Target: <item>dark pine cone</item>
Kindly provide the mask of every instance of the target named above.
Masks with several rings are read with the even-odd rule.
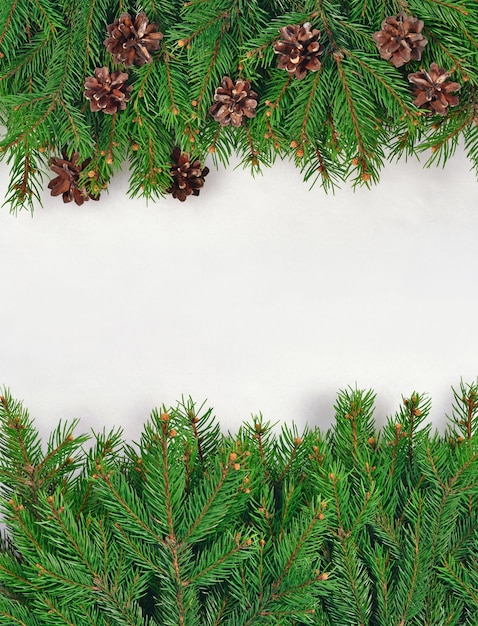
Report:
[[[424,22],[415,17],[406,15],[404,10],[397,15],[388,17],[382,22],[382,30],[372,34],[382,58],[389,61],[397,68],[412,60],[417,61],[421,59],[422,53],[424,48],[428,42],[427,38],[421,34],[424,24]]]
[[[169,191],[173,196],[182,202],[186,200],[187,196],[191,195],[198,196],[202,187],[204,186],[204,178],[210,172],[207,167],[202,168],[199,160],[191,162],[188,154],[181,153],[180,149],[176,147],[173,151],[172,156],[174,163],[171,169],[171,174],[173,178],[173,182]]]
[[[446,82],[450,75],[443,67],[439,67],[436,63],[431,63],[429,72],[423,71],[409,74],[408,79],[414,85],[413,92],[416,97],[413,102],[415,106],[428,109],[433,112],[443,116],[447,113],[449,106],[456,106],[459,102],[458,97],[450,94],[460,89],[460,84],[456,82]]]
[[[125,83],[129,75],[118,70],[110,74],[107,67],[95,68],[95,77],[89,76],[85,82],[85,97],[90,100],[90,109],[94,112],[103,111],[104,113],[111,114],[115,113],[119,110],[124,110],[130,98],[131,87],[126,85]]]
[[[134,64],[140,66],[152,62],[151,52],[158,51],[160,42],[163,37],[163,33],[159,32],[157,23],[148,23],[148,18],[144,12],[140,12],[134,21],[128,13],[122,13],[120,17],[115,19],[113,23],[107,26],[109,36],[104,42],[107,49],[113,56],[115,62],[124,64],[127,68]]]
[[[51,169],[58,175],[48,183],[48,187],[51,191],[52,196],[62,195],[63,202],[67,203],[74,201],[77,205],[81,205],[90,198],[94,200],[99,200],[100,194],[95,195],[89,194],[84,190],[78,187],[79,174],[86,168],[90,161],[90,159],[78,164],[79,154],[75,152],[72,153],[71,158],[68,157],[66,151],[62,150],[62,158],[54,157],[50,158],[50,163]]]
[[[235,84],[230,77],[224,76],[220,86],[215,90],[214,103],[208,111],[221,126],[231,125],[238,127],[243,124],[245,117],[252,118],[256,115],[256,111],[258,94],[251,89],[250,81],[238,79]]]
[[[278,66],[279,69],[285,69],[290,75],[294,75],[299,80],[304,78],[308,71],[318,71],[321,66],[321,62],[319,58],[325,48],[318,41],[320,37],[320,31],[315,29],[311,30],[311,24],[307,22],[302,25],[290,25],[280,28],[279,31],[283,39],[274,43],[274,52],[280,55]]]

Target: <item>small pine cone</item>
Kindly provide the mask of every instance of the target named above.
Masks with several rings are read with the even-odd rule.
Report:
[[[322,65],[319,57],[323,52],[324,48],[318,41],[320,37],[320,31],[315,29],[311,30],[311,24],[307,22],[302,25],[290,25],[280,28],[279,31],[283,38],[274,44],[274,52],[280,55],[278,66],[279,69],[285,69],[291,76],[295,76],[299,80],[303,79],[306,75],[308,71],[318,71]]]
[[[91,159],[85,161],[79,164],[79,154],[75,152],[69,157],[64,149],[62,152],[62,158],[52,157],[50,160],[50,168],[58,175],[48,183],[48,187],[51,191],[51,196],[57,196],[61,194],[65,204],[74,201],[77,205],[81,205],[90,198],[94,200],[99,200],[100,194],[95,195],[89,194],[84,190],[78,187],[78,182],[80,174],[88,165]]]
[[[234,83],[230,77],[224,76],[220,86],[215,90],[214,103],[208,111],[221,126],[225,126],[231,124],[236,127],[240,126],[245,122],[245,117],[252,118],[256,116],[256,111],[258,94],[251,89],[250,81],[239,79]]]
[[[148,18],[144,12],[140,12],[133,21],[132,17],[127,13],[122,13],[120,17],[115,19],[113,23],[107,26],[109,37],[103,42],[107,49],[113,56],[115,63],[123,63],[127,68],[133,65],[141,66],[152,61],[151,52],[157,51],[164,34],[158,30],[158,25],[154,23],[148,23]]]
[[[413,91],[415,98],[413,102],[415,106],[428,109],[433,112],[443,116],[447,113],[449,106],[456,106],[459,102],[458,97],[450,94],[460,89],[460,84],[456,82],[446,82],[450,75],[443,67],[439,67],[436,63],[431,63],[429,72],[425,71],[421,71],[409,74],[408,79],[414,86]]]
[[[204,186],[204,178],[210,172],[207,167],[202,168],[199,160],[191,162],[188,154],[181,153],[180,149],[176,147],[173,151],[172,156],[174,162],[170,172],[174,180],[168,192],[183,203],[189,195],[198,196],[202,187]]]
[[[85,82],[85,97],[90,100],[90,109],[94,112],[102,111],[107,114],[113,114],[120,110],[124,110],[130,98],[131,87],[125,84],[129,75],[118,70],[110,74],[107,67],[95,68],[95,76],[88,77]]]
[[[427,38],[421,32],[425,23],[414,16],[409,16],[403,11],[397,15],[387,17],[382,23],[382,30],[373,34],[373,38],[376,42],[382,58],[389,61],[397,68],[411,61],[417,61],[421,59],[422,53],[424,48],[428,42]]]

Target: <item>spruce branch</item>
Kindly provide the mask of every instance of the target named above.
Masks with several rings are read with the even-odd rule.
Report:
[[[0,425],[3,435],[0,445],[0,476],[2,492],[5,496],[15,494],[21,499],[21,505],[30,509],[37,518],[39,514],[37,509],[39,493],[43,491],[51,492],[70,478],[82,463],[81,445],[89,438],[83,434],[75,438],[72,433],[78,421],[74,421],[70,424],[60,424],[50,438],[47,454],[43,454],[38,432],[28,414],[19,403],[14,400],[7,389],[0,397]]]
[[[8,153],[7,162],[10,166],[10,183],[9,190],[2,205],[9,204],[14,207],[14,211],[18,209],[17,203],[20,207],[27,206],[30,211],[33,211],[34,205],[34,200],[40,202],[42,190],[41,184],[42,182],[41,170],[42,164],[42,155],[30,149],[28,138],[25,138],[22,143],[12,148]]]
[[[177,408],[173,410],[173,414],[179,410],[178,417],[186,416],[189,421],[197,448],[197,452],[202,466],[203,471],[206,471],[210,459],[216,455],[218,450],[218,441],[220,441],[220,428],[215,419],[212,409],[206,408],[206,401],[198,406],[190,397],[187,399],[183,398]]]
[[[448,420],[454,427],[450,434],[455,437],[460,437],[464,440],[471,440],[473,435],[478,431],[478,382],[467,384],[461,381],[458,389],[452,389],[454,401],[452,413]]]
[[[474,611],[478,610],[478,586],[477,584],[478,576],[475,568],[470,571],[464,570],[456,560],[451,557],[439,568],[439,574],[442,579],[452,586],[454,593],[459,597],[466,599],[467,604],[471,601]],[[476,558],[476,550],[474,555]]]

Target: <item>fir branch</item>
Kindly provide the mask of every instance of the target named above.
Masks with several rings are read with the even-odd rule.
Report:
[[[140,507],[136,506],[130,506],[126,500],[121,494],[113,485],[109,473],[98,474],[91,477],[96,480],[100,477],[103,483],[108,490],[114,500],[120,507],[122,515],[126,514],[128,522],[132,522],[137,527],[139,531],[142,531],[148,535],[150,540],[160,544],[164,544],[164,540],[162,535],[158,535],[154,530],[150,528],[148,524],[141,518],[139,513]],[[128,529],[131,533],[131,525],[128,523]],[[134,498],[133,494],[130,492],[130,497]],[[125,485],[124,484],[120,486],[124,489]],[[124,517],[121,518],[124,525]],[[107,501],[105,504],[108,505]]]
[[[0,33],[0,47],[2,46],[3,42],[8,31],[11,23],[14,17],[15,13],[19,0],[13,0],[12,4],[4,20],[3,29]]]
[[[453,11],[456,11],[466,16],[468,15],[468,11],[462,6],[461,7],[461,0],[458,0],[457,3],[449,2],[445,2],[444,0],[428,0],[426,1],[431,2],[436,4],[441,7],[444,7]],[[458,3],[459,1],[460,3],[459,5]]]
[[[212,554],[216,554],[216,550],[220,551],[220,556],[212,560],[209,554],[203,554],[197,561],[197,570],[189,579],[182,582],[183,586],[189,585],[202,586],[224,580],[234,567],[235,570],[240,563],[239,558],[247,558],[247,551],[252,544],[252,538],[235,537],[233,538],[226,538],[225,542],[220,542],[212,545],[208,548]]]
[[[194,515],[195,519],[185,534],[181,537],[181,542],[185,542],[194,538],[194,536],[197,531],[198,527],[201,528],[204,518],[210,516],[212,507],[217,506],[216,501],[218,495],[223,487],[229,472],[229,468],[223,467],[219,480],[216,485],[214,485],[213,490],[208,498],[199,514]],[[216,520],[219,512],[213,510],[212,517]],[[210,529],[210,525],[207,523],[205,528]],[[202,528],[199,534],[203,535]]]
[[[148,554],[145,546],[140,544],[132,539],[127,531],[123,528],[119,522],[114,522],[114,528],[120,536],[121,540],[125,546],[130,552],[137,562],[146,567],[151,571],[156,573],[162,576],[166,576],[166,570],[159,565],[158,564],[155,559],[154,554]],[[104,565],[107,565],[106,560]]]
[[[94,507],[94,480],[91,479],[99,467],[103,467],[107,456],[118,464],[121,463],[119,448],[122,444],[121,439],[122,432],[121,429],[115,429],[108,432],[98,433],[92,432],[96,443],[84,454],[84,464],[81,472],[78,476],[74,486],[78,492],[78,508],[76,514],[77,520],[82,514],[86,515],[87,512]]]
[[[472,436],[478,429],[478,382],[466,385],[463,381],[460,381],[460,385],[458,389],[452,388],[454,399],[454,403],[452,409],[452,416],[447,418],[455,427],[452,435],[456,438],[458,432],[463,439],[471,440]]]
[[[311,540],[311,535],[314,539],[314,543],[318,539],[317,526],[324,518],[324,512],[325,508],[322,502],[315,507],[311,507],[310,521],[302,533],[297,539],[291,550],[286,563],[282,567],[278,578],[272,583],[272,592],[274,596],[280,589],[285,578],[289,575],[291,568],[296,562],[300,554]]]
[[[313,100],[316,96],[316,92],[321,75],[321,70],[315,73],[311,91],[307,100],[303,115],[302,125],[300,135],[302,141],[307,141],[308,139],[307,126],[308,128],[310,118],[310,114]]]
[[[33,50],[24,55],[23,59],[19,62],[18,58],[11,64],[11,68],[1,75],[0,76],[0,83],[9,79],[16,74],[21,72],[24,67],[37,69],[37,59],[39,56],[38,63],[38,68],[41,68],[45,63],[45,56],[52,50],[51,45],[54,40],[53,33],[52,33],[44,39],[40,40],[37,47],[33,48]],[[31,76],[33,79],[33,74]]]
[[[336,62],[339,76],[342,83],[343,93],[348,109],[357,147],[357,153],[355,165],[359,166],[361,179],[367,182],[370,178],[369,163],[369,152],[366,147],[366,142],[364,138],[356,109],[355,99],[353,96],[350,81],[350,76],[348,76],[343,64],[343,57],[341,53],[334,53],[334,61]]]
[[[66,556],[69,552],[70,547],[74,556],[93,576],[97,575],[94,569],[91,565],[89,561],[85,556],[85,545],[80,546],[80,542],[83,538],[79,534],[77,538],[73,535],[70,525],[74,528],[74,522],[72,525],[72,520],[69,520],[67,515],[63,515],[64,509],[63,505],[57,506],[53,495],[46,498],[47,509],[51,517],[48,519],[56,520],[57,524],[57,528],[62,540],[67,542],[62,545],[60,549]]]
[[[471,599],[475,607],[475,611],[478,610],[478,592],[476,586],[471,585],[470,582],[466,581],[467,576],[465,571],[451,558],[444,562],[444,563],[440,570],[442,574],[446,574],[446,581],[452,581],[454,589],[462,596],[468,599]],[[461,570],[461,577],[460,574],[460,568]]]
[[[340,539],[341,551],[340,557],[337,553],[337,559],[340,568],[345,574],[345,579],[342,590],[340,590],[338,596],[341,592],[346,594],[346,599],[339,601],[337,597],[337,605],[344,604],[348,606],[347,613],[353,616],[354,623],[367,624],[371,610],[371,595],[369,591],[368,575],[363,565],[359,560],[356,549],[350,539],[343,537]]]
[[[413,618],[409,615],[413,611],[418,612],[419,606],[412,606],[417,587],[417,582],[419,573],[420,563],[419,557],[421,553],[419,542],[419,537],[418,535],[419,531],[420,517],[419,519],[413,533],[413,545],[412,549],[413,559],[413,564],[411,572],[407,572],[412,575],[407,582],[408,590],[408,594],[405,601],[399,623],[399,626],[405,626],[408,620]]]

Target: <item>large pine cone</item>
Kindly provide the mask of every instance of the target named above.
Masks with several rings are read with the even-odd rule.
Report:
[[[62,152],[62,158],[52,157],[50,160],[50,168],[58,175],[48,183],[48,187],[51,191],[51,196],[57,196],[61,194],[65,204],[74,201],[77,205],[81,205],[90,198],[94,200],[99,200],[100,194],[95,195],[87,193],[85,190],[78,187],[78,182],[80,174],[86,167],[90,163],[90,158],[79,164],[79,154],[75,152],[69,157],[64,149]]]
[[[382,58],[389,61],[397,68],[412,60],[417,61],[421,59],[422,53],[424,48],[428,42],[427,38],[421,34],[424,24],[424,22],[413,16],[409,16],[403,11],[397,15],[388,17],[382,22],[382,30],[372,34]]]
[[[431,63],[429,72],[423,71],[409,74],[408,79],[414,85],[413,92],[416,97],[413,102],[415,106],[428,109],[443,116],[447,113],[449,106],[456,106],[459,102],[458,97],[450,94],[460,89],[460,84],[456,82],[447,81],[450,75],[443,67],[439,67],[436,63]]]
[[[319,58],[325,48],[318,41],[320,37],[320,31],[315,29],[311,30],[311,24],[307,22],[302,25],[289,25],[279,29],[283,39],[274,43],[274,52],[280,55],[278,66],[279,69],[285,69],[289,74],[294,76],[300,80],[304,78],[308,71],[318,71],[321,66],[321,62]]]
[[[174,148],[172,155],[174,163],[171,169],[171,174],[173,178],[173,182],[169,191],[174,197],[183,202],[190,195],[198,196],[201,188],[204,186],[204,178],[210,172],[207,167],[202,168],[199,160],[191,162],[188,154],[182,154],[179,148]]]
[[[106,66],[101,68],[96,68],[94,77],[88,77],[85,82],[85,97],[90,100],[90,109],[94,112],[102,111],[107,114],[111,114],[115,113],[119,110],[124,110],[130,98],[131,87],[126,85],[125,83],[129,75],[118,70],[111,74]]]
[[[221,126],[231,125],[238,127],[242,125],[246,118],[254,118],[256,111],[258,94],[251,89],[250,81],[239,79],[234,83],[230,77],[224,76],[220,86],[215,90],[214,103],[208,111]]]
[[[105,46],[113,56],[115,63],[123,63],[127,68],[133,65],[141,66],[152,61],[151,52],[157,51],[164,34],[159,32],[157,23],[148,23],[148,18],[144,12],[140,12],[134,21],[128,13],[122,13],[120,17],[115,19],[113,23],[107,26],[109,36],[104,42]]]

